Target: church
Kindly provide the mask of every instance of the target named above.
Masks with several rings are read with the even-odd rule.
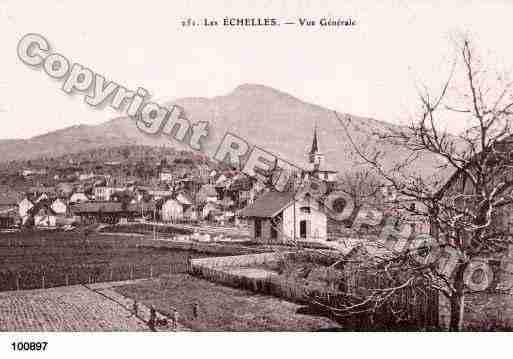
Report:
[[[322,242],[327,240],[327,215],[322,204],[316,197],[312,196],[306,191],[286,191],[280,192],[275,190],[264,193],[253,203],[242,210],[240,215],[248,219],[251,236],[257,241],[271,243],[295,242],[299,240],[306,241]],[[307,154],[308,166],[303,175],[329,183],[334,183],[337,172],[326,168],[324,164],[324,155],[320,152],[318,142],[317,129],[315,127],[311,149]]]
[[[317,179],[328,182],[335,182],[336,180],[337,171],[328,169],[324,162],[324,154],[321,153],[319,149],[317,131],[317,127],[315,127],[314,130],[313,138],[310,152],[308,154],[308,167],[305,172],[310,176]]]

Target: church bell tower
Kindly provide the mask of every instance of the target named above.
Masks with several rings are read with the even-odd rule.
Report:
[[[308,155],[309,158],[308,158],[311,169],[315,171],[320,169],[322,167],[324,159],[324,155],[323,154],[319,152],[318,143],[317,132],[317,128],[315,125],[313,139],[311,149]]]

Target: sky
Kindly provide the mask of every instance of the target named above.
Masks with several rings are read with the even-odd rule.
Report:
[[[142,87],[149,91],[153,100],[160,101],[183,97],[210,97],[228,94],[241,84],[251,83],[269,86],[309,102],[343,112],[401,124],[416,107],[418,83],[440,84],[448,73],[447,64],[454,54],[450,39],[455,32],[468,31],[480,48],[507,69],[513,67],[513,47],[509,43],[507,27],[513,17],[513,1],[452,1],[450,5],[442,1],[283,1],[191,1],[131,2],[90,0],[81,2],[49,0],[36,2],[0,0],[0,119],[2,123],[0,138],[27,138],[54,130],[78,124],[97,124],[123,114],[107,108],[98,110],[84,103],[82,93],[68,95],[61,90],[62,82],[52,79],[43,71],[31,68],[17,58],[16,50],[19,40],[27,33],[41,33],[50,43],[51,49],[130,89]],[[269,28],[183,27],[181,22],[188,18],[199,20],[206,18],[222,22],[224,17],[266,17],[295,22],[301,17],[316,19],[324,17],[354,19],[358,25],[351,27],[320,27],[306,28],[290,25]],[[456,133],[462,129],[462,123],[447,119],[447,129]]]

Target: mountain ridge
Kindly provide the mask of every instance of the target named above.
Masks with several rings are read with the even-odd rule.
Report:
[[[229,93],[209,98],[203,97],[192,97],[180,98],[162,105],[169,107],[175,104],[182,106],[192,123],[206,120],[209,124],[209,135],[204,142],[206,155],[212,156],[227,131],[239,136],[247,141],[299,166],[306,166],[306,154],[311,144],[314,126],[317,126],[320,149],[325,155],[327,166],[342,172],[353,168],[358,160],[343,128],[338,121],[333,110],[306,102],[289,94],[264,85],[246,83],[239,85]],[[3,155],[0,161],[21,160],[61,155],[65,153],[82,151],[102,147],[125,145],[135,145],[172,146],[179,150],[191,150],[187,145],[161,135],[147,135],[139,131],[131,119],[123,116],[119,116],[97,125],[78,124],[27,139],[15,140],[0,140],[0,151]],[[393,153],[388,155],[387,163],[406,155],[403,149],[393,148],[378,142],[371,137],[373,133],[401,127],[397,125],[374,119],[337,112],[347,121],[348,130],[358,145],[374,147],[379,150]],[[419,163],[421,172],[432,172],[438,163],[427,154]]]

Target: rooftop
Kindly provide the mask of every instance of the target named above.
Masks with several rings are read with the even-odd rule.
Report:
[[[131,212],[140,212],[141,210],[146,211],[155,209],[155,202],[151,201],[149,202],[131,203],[125,206],[121,202],[107,201],[101,202],[84,202],[72,205],[71,210],[76,213],[96,213],[101,212],[108,213]]]
[[[256,217],[271,218],[277,215],[293,201],[294,196],[294,192],[285,192],[271,191],[262,195],[252,204],[243,209],[240,214],[245,217]]]

